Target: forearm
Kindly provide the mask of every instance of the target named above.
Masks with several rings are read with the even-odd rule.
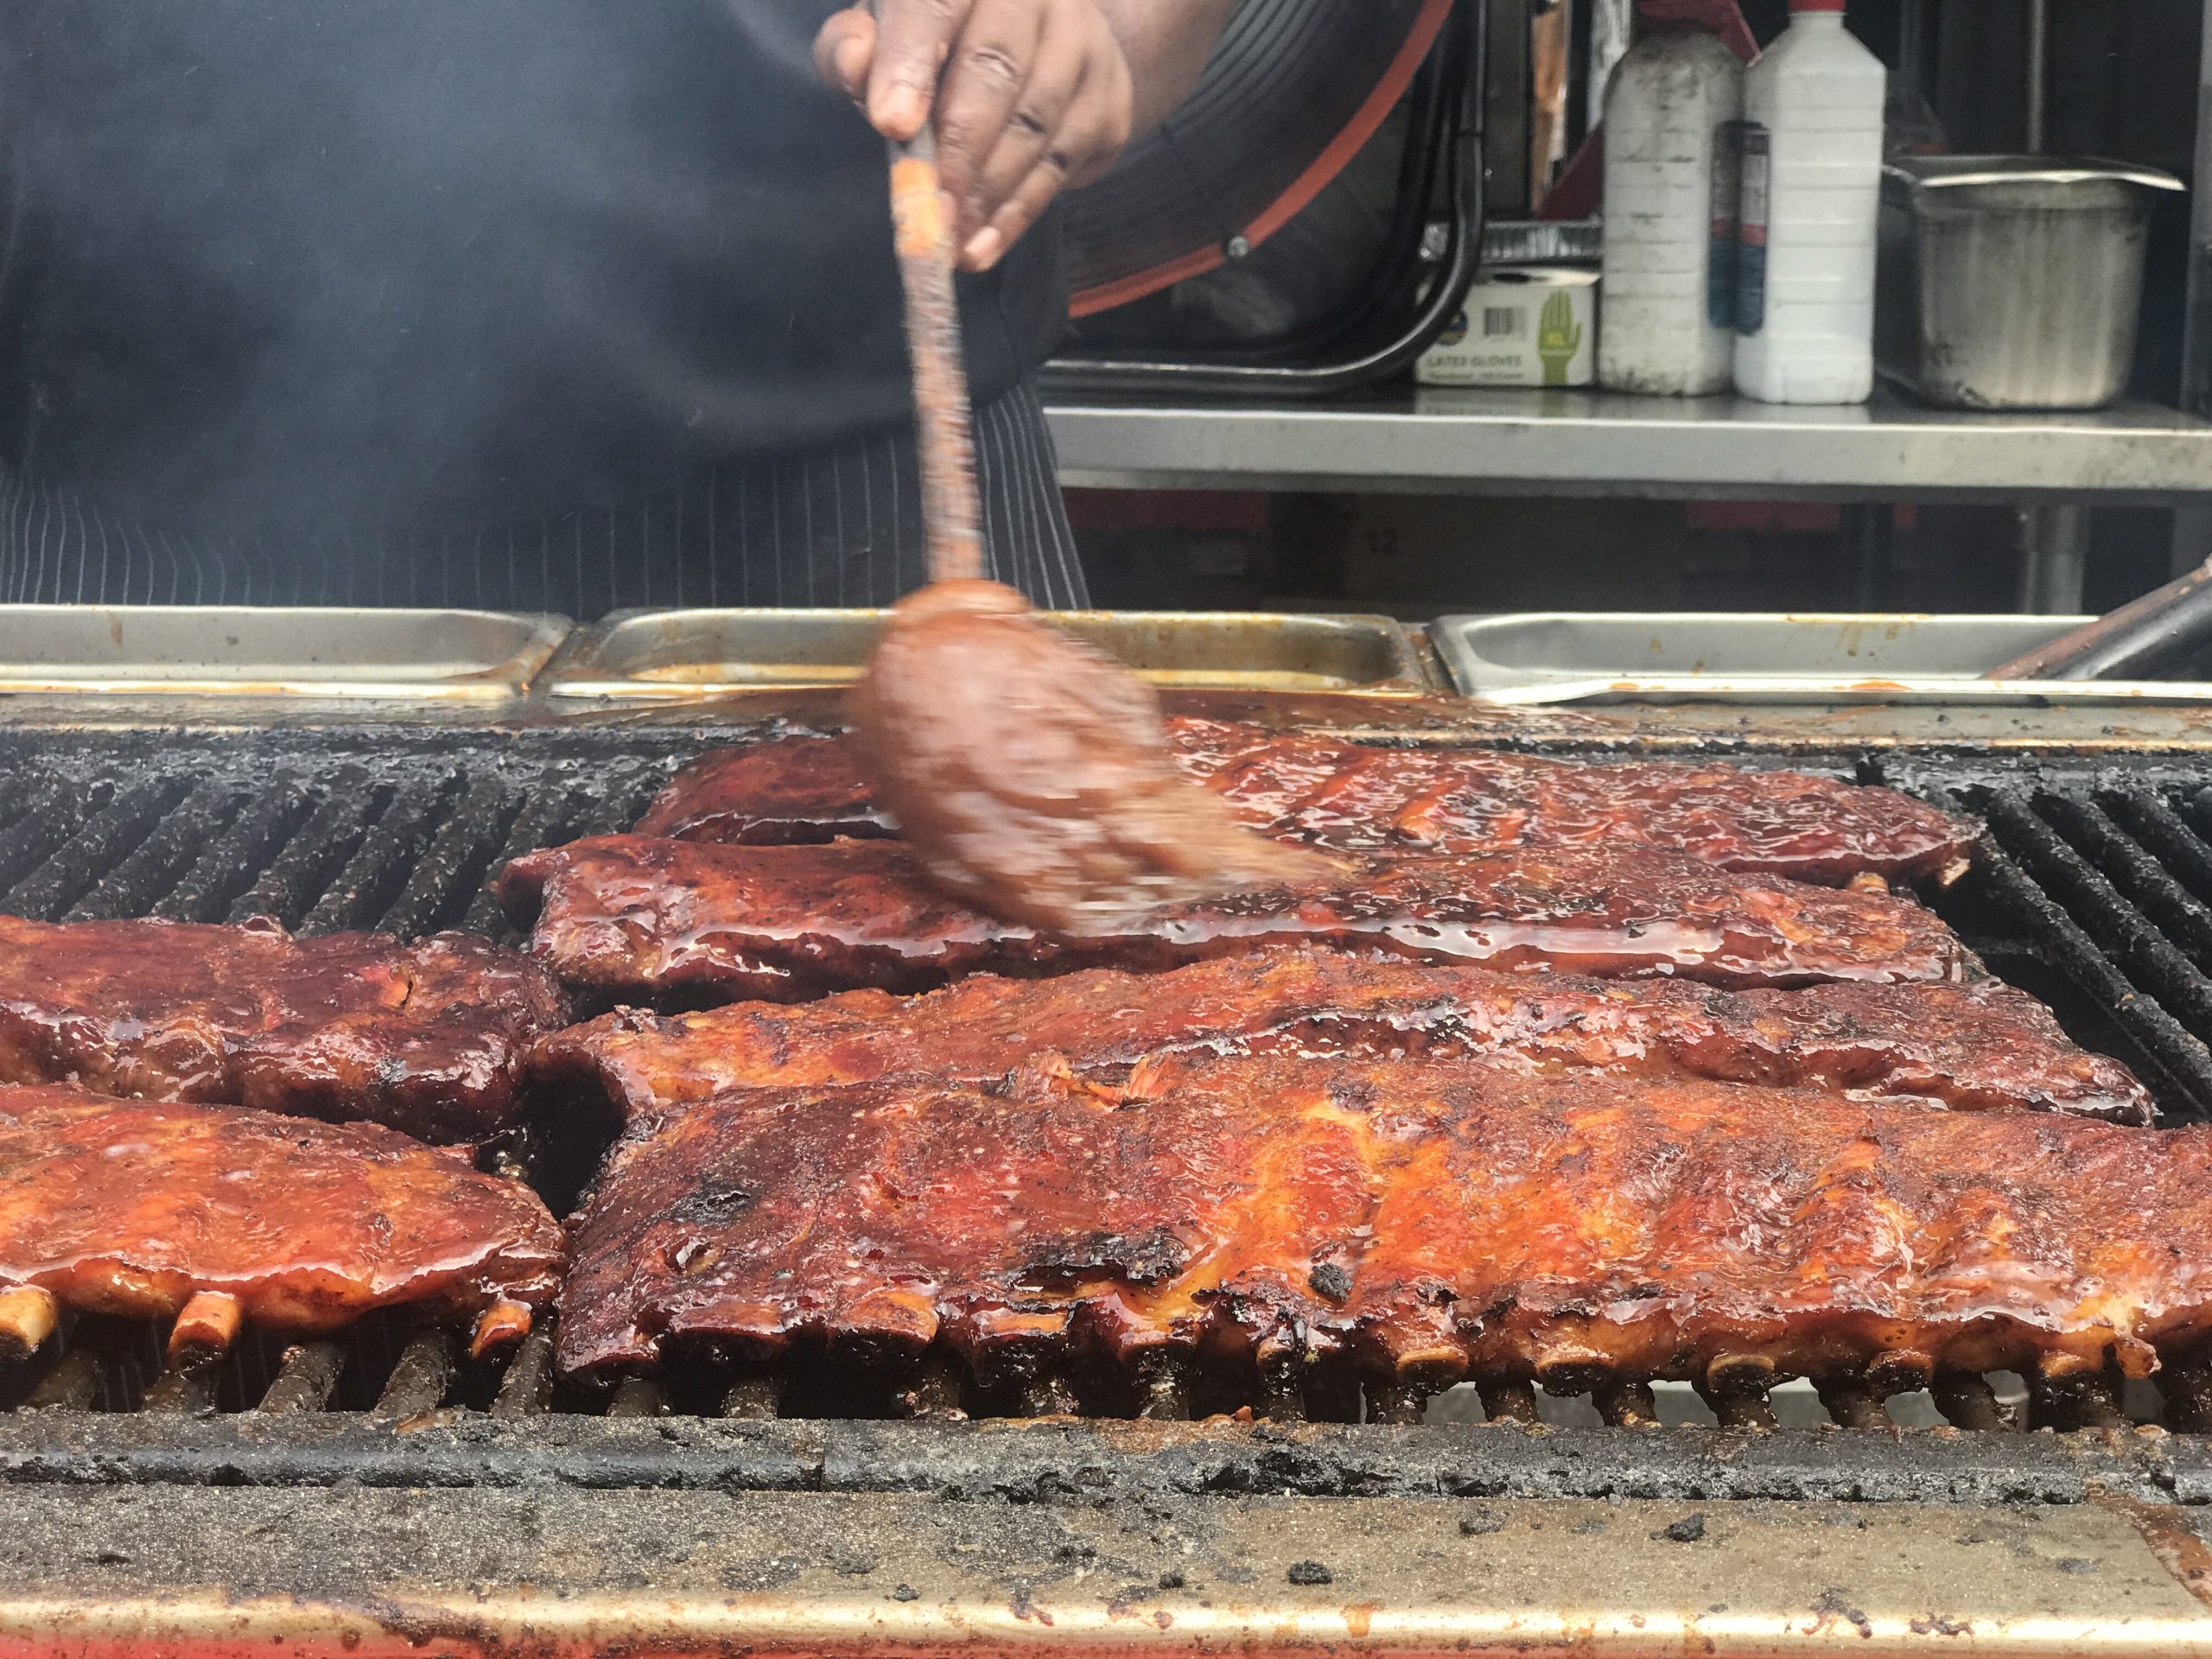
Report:
[[[1237,0],[1096,0],[1119,41],[1129,67],[1134,88],[1133,136],[1141,138],[1154,131],[1192,92]]]

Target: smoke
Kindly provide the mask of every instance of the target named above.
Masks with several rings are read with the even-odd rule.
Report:
[[[802,446],[837,428],[898,418],[893,394],[850,365],[900,359],[890,262],[868,214],[825,215],[825,204],[881,200],[880,149],[841,99],[812,87],[806,47],[832,0],[0,0],[10,217],[0,265],[0,458],[25,475],[70,485],[123,513],[239,533],[507,522],[639,497],[704,455]],[[794,254],[825,243],[836,276],[855,292],[849,314],[819,304],[823,274]]]

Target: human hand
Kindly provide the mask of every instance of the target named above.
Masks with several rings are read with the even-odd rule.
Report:
[[[887,137],[909,141],[935,116],[939,172],[947,194],[960,206],[956,232],[963,269],[987,270],[1035,221],[1059,193],[1103,176],[1129,139],[1135,103],[1127,54],[1098,0],[877,0],[839,11],[824,25],[815,43],[816,65],[825,81],[861,103],[871,123]]]

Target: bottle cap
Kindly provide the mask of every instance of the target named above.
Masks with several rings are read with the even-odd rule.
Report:
[[[1840,14],[1845,11],[1847,0],[1789,0],[1789,9],[1792,13],[1829,13]]]

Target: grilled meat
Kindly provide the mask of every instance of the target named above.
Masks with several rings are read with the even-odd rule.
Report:
[[[666,1344],[711,1340],[753,1360],[773,1360],[794,1343],[849,1342],[910,1357],[937,1344],[988,1376],[1039,1361],[1116,1375],[1185,1355],[1244,1370],[1348,1364],[1369,1379],[1440,1385],[1467,1373],[1580,1389],[1609,1378],[1721,1381],[1744,1374],[1921,1375],[1932,1366],[2073,1373],[2116,1359],[2133,1376],[2212,1332],[2212,1127],[2158,1131],[2012,1113],[1956,1114],[1725,1084],[1506,1074],[1479,1065],[1242,1059],[1166,1065],[1139,1099],[1040,1072],[1005,1094],[910,1077],[832,1090],[745,1090],[632,1122],[579,1227],[557,1344],[570,1370],[651,1364]]]
[[[710,751],[690,764],[658,793],[634,827],[636,834],[692,841],[754,845],[819,843],[838,839],[896,836],[896,826],[874,802],[845,743],[834,738],[789,738]]]
[[[49,925],[0,916],[0,1084],[72,1082],[111,1095],[229,1104],[335,1121],[376,1121],[431,1141],[480,1141],[516,1117],[528,1041],[566,1023],[565,999],[544,971],[519,954],[466,934],[441,935],[411,945],[364,933],[294,940],[275,922],[213,927],[143,920]]]
[[[1726,869],[1839,885],[1864,874],[1897,879],[1952,876],[1963,868],[1974,841],[1973,826],[1893,791],[1793,772],[1660,763],[1580,765],[1499,752],[1377,749],[1319,736],[1283,735],[1236,722],[1183,717],[1166,722],[1185,769],[1227,798],[1247,826],[1327,849],[1373,855],[1478,855],[1599,844],[1656,846],[1687,853]],[[637,832],[696,841],[788,842],[891,833],[839,740],[793,739],[708,753],[680,773],[652,804]]]
[[[962,1083],[988,1083],[1046,1052],[1088,1074],[1176,1054],[1472,1058],[1504,1069],[1714,1079],[1934,1100],[1960,1110],[2037,1109],[2148,1125],[2153,1114],[2149,1092],[2119,1063],[2075,1048],[2039,1001],[1993,979],[1967,984],[1845,984],[1737,993],[1678,982],[1615,982],[1359,958],[1332,951],[1281,946],[1145,976],[1096,969],[1037,982],[981,976],[912,999],[863,989],[792,1008],[755,1002],[668,1017],[629,1010],[542,1039],[531,1052],[532,1071],[550,1084],[601,1090],[627,1116],[742,1088],[813,1087],[873,1082],[899,1072],[921,1072]]]
[[[115,1100],[66,1089],[0,1089],[0,1282],[12,1317],[0,1325],[0,1342],[29,1347],[19,1312],[45,1296],[69,1308],[154,1319],[215,1303],[238,1319],[289,1334],[337,1331],[375,1309],[410,1304],[441,1318],[484,1317],[500,1338],[528,1330],[527,1311],[551,1300],[563,1255],[563,1230],[528,1187],[474,1170],[463,1158],[372,1124],[326,1125],[246,1109]]]
[[[1060,938],[965,909],[926,884],[897,842],[852,842],[818,847],[739,848],[613,836],[527,855],[505,868],[499,888],[512,914],[536,929],[530,949],[568,984],[606,999],[793,1000],[845,988],[918,989],[974,970],[1040,973],[1105,964],[1146,971],[1291,941],[1325,943],[1372,955],[1629,976],[1674,976],[1728,985],[1808,983],[1824,980],[1930,981],[1960,977],[1963,947],[1930,912],[1885,893],[1839,892],[1726,874],[1698,861],[1645,848],[1576,849],[1504,858],[1397,859],[1326,888],[1282,888],[1168,908],[1117,935]]]
[[[1580,765],[1497,752],[1392,752],[1315,737],[1273,737],[1257,742],[1230,722],[1191,723],[1182,731],[1192,766],[1247,819],[1307,841],[1353,851],[1405,849],[1466,854],[1590,845],[1645,844],[1677,850],[1726,869],[1840,885],[1857,876],[1951,879],[1964,870],[1976,836],[1973,826],[1895,791],[1790,772],[1754,772],[1724,765],[1649,763]]]

